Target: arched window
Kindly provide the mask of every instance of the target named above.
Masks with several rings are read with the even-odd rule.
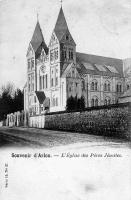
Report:
[[[97,90],[98,84],[99,83],[95,82],[95,92]]]
[[[39,81],[40,79],[40,90],[42,90],[42,77],[41,75]]]
[[[95,103],[94,105],[94,99],[92,99],[91,102],[91,107],[94,107]]]
[[[53,85],[53,77],[51,80],[51,85],[53,88],[54,83]]]
[[[104,105],[108,105],[111,104],[111,100],[110,97],[106,97],[104,101]]]
[[[122,84],[121,83],[117,83],[116,88],[117,93],[118,92],[122,92]]]
[[[98,106],[98,99],[96,97],[95,102],[95,106]]]
[[[48,86],[48,84],[47,73],[45,77],[46,77],[46,89]]]
[[[91,99],[91,106],[93,107],[98,106],[98,98],[99,97],[95,96]]]
[[[67,57],[67,49],[64,45],[62,53],[63,55],[63,59],[66,59]]]
[[[43,74],[43,90],[44,88],[45,84],[44,86],[45,81],[44,78],[45,78]]]
[[[122,92],[122,85],[120,83],[119,87],[119,91]]]
[[[94,82],[92,82],[91,85],[91,90],[94,90]]]
[[[98,82],[95,80],[93,80],[91,84],[91,90],[97,91],[98,89]]]
[[[107,91],[107,85],[108,84],[104,83],[104,91]]]
[[[108,91],[110,91],[110,83],[108,83]]]
[[[107,80],[104,84],[104,91],[110,91],[110,86],[111,88],[110,84],[109,80],[108,82]]]

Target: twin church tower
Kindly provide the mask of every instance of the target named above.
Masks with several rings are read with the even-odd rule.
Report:
[[[59,13],[48,47],[45,42],[40,25],[38,20],[31,40],[30,41],[26,57],[27,57],[27,82],[24,88],[24,109],[29,112],[30,116],[36,115],[40,115],[46,111],[51,112],[61,111],[66,109],[67,99],[71,97],[75,97],[79,98],[83,97],[85,102],[85,106],[87,107],[116,103],[120,94],[121,95],[124,89],[123,80],[123,64],[122,60],[112,58],[108,58],[86,54],[76,52],[76,44],[70,32],[61,6]]]

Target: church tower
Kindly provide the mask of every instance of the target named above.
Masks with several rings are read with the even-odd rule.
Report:
[[[76,63],[76,45],[72,37],[67,24],[63,11],[62,6],[61,6],[56,23],[50,40],[49,47],[49,52],[50,72],[50,78],[51,84],[50,82],[51,88],[51,99],[52,105],[57,106],[63,106],[62,103],[62,98],[64,97],[61,97],[62,89],[62,81],[61,83],[62,77],[61,79],[62,74],[66,68],[70,63]]]
[[[26,57],[27,59],[27,84],[28,98],[29,112],[33,114],[34,112],[35,114],[36,110],[35,105],[34,107],[36,101],[35,98],[35,92],[38,90],[37,81],[38,83],[37,78],[37,59],[40,55],[42,49],[44,49],[45,54],[49,53],[48,52],[48,49],[44,40],[44,39],[40,26],[38,19],[36,25],[36,26],[31,40],[29,44],[29,45]]]
[[[58,54],[59,54],[58,58],[60,63],[60,69],[62,74],[64,64],[68,64],[73,62],[76,63],[76,45],[69,30],[65,17],[63,11],[62,6],[61,6],[57,20],[55,26],[54,31],[53,31],[49,46],[51,50],[55,47],[56,43],[55,42],[55,38],[57,41],[57,45],[58,43],[59,49]],[[50,61],[51,63],[53,59],[53,55],[52,52],[50,51],[51,55],[50,54],[51,58]],[[55,54],[55,52],[53,53]],[[55,59],[55,55],[54,56]]]

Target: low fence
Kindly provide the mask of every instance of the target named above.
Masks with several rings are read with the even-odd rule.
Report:
[[[7,116],[6,120],[5,125],[10,127],[17,126],[28,126],[28,113],[27,113],[23,111],[20,112],[19,110],[18,112],[12,113],[7,115]]]
[[[49,113],[45,115],[45,123],[44,128],[46,129],[61,130],[67,131],[84,132],[84,133],[100,135],[117,137],[126,138],[131,138],[131,105],[130,103],[127,103],[123,104],[113,105],[107,106],[103,106],[91,109],[91,108],[86,109],[83,111],[65,113],[63,112],[53,113]]]
[[[33,116],[29,117],[29,125],[30,127],[43,128],[45,127],[45,115],[41,115],[37,116]]]

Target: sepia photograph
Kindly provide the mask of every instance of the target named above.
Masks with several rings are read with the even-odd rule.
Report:
[[[131,2],[127,0],[37,0],[0,0],[0,200],[37,200],[131,200],[131,80]]]

